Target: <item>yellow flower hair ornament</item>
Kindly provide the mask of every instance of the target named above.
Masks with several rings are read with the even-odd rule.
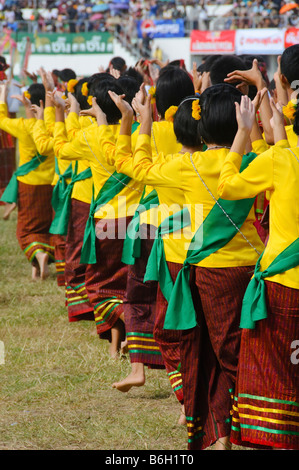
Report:
[[[64,94],[62,94],[61,97],[64,101],[65,100],[67,99],[67,96]]]
[[[67,86],[67,91],[71,93],[74,93],[75,89],[76,84],[77,86],[78,80],[76,79],[72,79],[68,81]]]
[[[24,92],[24,97],[28,99],[29,100],[31,100],[31,94],[27,91]]]
[[[176,106],[170,106],[165,113],[165,120],[171,122],[173,122],[174,118],[175,113],[176,114],[178,107]]]
[[[201,118],[201,106],[199,104],[199,100],[194,100],[192,103],[192,117],[196,120],[200,120]]]
[[[294,100],[289,101],[287,105],[283,107],[283,112],[284,116],[288,118],[289,120],[293,120],[294,118],[297,107],[297,100],[294,99]]]
[[[88,95],[88,86],[87,82],[84,82],[82,86],[81,91],[82,95],[87,97]]]
[[[152,104],[155,103],[156,99],[156,88],[155,86],[151,86],[149,90],[148,89],[148,93],[151,97],[151,102]]]
[[[93,96],[91,95],[89,95],[87,99],[87,102],[91,107],[93,103],[92,104],[92,100]]]

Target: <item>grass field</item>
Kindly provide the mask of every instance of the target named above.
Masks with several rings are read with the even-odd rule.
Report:
[[[131,389],[126,395],[112,388],[111,384],[127,375],[130,370],[129,358],[113,361],[108,355],[107,342],[97,338],[94,322],[69,323],[64,302],[64,289],[56,285],[54,266],[51,266],[51,276],[45,281],[31,282],[31,267],[19,247],[15,235],[17,212],[12,213],[9,221],[2,221],[3,206],[0,206],[0,340],[4,357],[0,354],[0,450],[45,450],[49,449],[90,450],[186,450],[187,435],[185,427],[177,425],[180,408],[172,392],[165,371],[150,370],[146,372],[146,383],[144,387]]]
[[[129,357],[119,360],[112,360],[108,354],[108,342],[99,339],[93,322],[69,323],[64,301],[64,289],[57,286],[54,265],[50,266],[51,276],[45,281],[32,282],[31,277],[31,266],[19,248],[15,235],[17,215],[14,211],[8,221],[2,221],[3,205],[0,208],[0,450],[187,450],[187,432],[185,427],[177,424],[181,408],[172,392],[165,370],[146,370],[146,386],[139,388],[132,388],[126,395],[110,387],[112,383],[124,377],[131,371]],[[233,450],[243,450],[234,446]]]

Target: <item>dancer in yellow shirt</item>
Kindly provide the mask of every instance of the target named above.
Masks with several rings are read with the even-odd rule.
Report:
[[[18,210],[17,237],[21,248],[32,265],[32,279],[46,278],[48,274],[48,263],[54,261],[54,249],[49,231],[52,220],[51,200],[53,188],[51,184],[54,176],[54,160],[52,155],[48,156],[40,155],[32,137],[32,133],[36,120],[31,108],[32,104],[40,105],[40,101],[45,102],[45,90],[43,84],[32,84],[24,96],[18,97],[25,106],[26,118],[9,118],[7,114],[6,95],[6,85],[0,85],[0,127],[18,139],[20,159],[18,169],[14,174],[1,199],[7,202],[18,202]]]
[[[57,158],[59,166],[66,165],[72,165],[72,176],[68,187],[63,196],[61,216],[58,225],[58,230],[64,233],[66,238],[65,261],[65,277],[66,305],[70,322],[85,320],[94,321],[93,307],[90,303],[86,289],[85,282],[86,264],[80,262],[85,227],[89,216],[90,206],[92,195],[93,180],[88,160],[72,160],[72,153],[69,159],[65,160]],[[64,120],[61,124],[63,127],[66,138],[70,142],[75,139],[77,134],[93,123],[93,119],[86,117],[79,117],[79,112],[88,108],[87,97],[82,94],[82,86],[88,81],[88,77],[80,80],[72,80],[67,84],[69,105],[68,112]],[[65,101],[60,100],[62,107],[65,108]],[[55,127],[55,112],[54,110],[54,129]],[[53,108],[55,111],[55,106],[53,102]]]
[[[94,188],[94,194],[85,233],[83,248],[81,252],[81,262],[87,264],[85,280],[86,287],[90,301],[93,305],[97,331],[100,337],[110,340],[110,352],[113,357],[118,353],[121,341],[125,339],[125,331],[122,319],[123,315],[123,309],[122,305],[126,289],[127,267],[121,263],[124,234],[117,232],[124,230],[131,219],[143,189],[143,185],[135,185],[120,175],[116,175],[114,166],[105,160],[98,150],[97,139],[97,124],[92,124],[79,132],[73,140],[69,141],[64,129],[64,115],[57,120],[55,128],[55,148],[58,158],[69,160],[88,160],[92,172]],[[91,77],[88,82],[88,94],[95,97],[106,113],[108,121],[116,135],[118,134],[120,113],[106,92],[110,87],[121,94],[122,90],[117,84],[117,80],[107,74],[99,74],[95,77]]]
[[[159,349],[173,389],[179,402],[183,405],[183,391],[180,367],[179,335],[178,331],[166,331],[160,326],[163,325],[167,302],[155,280],[143,282],[147,262],[153,243],[156,231],[162,220],[169,216],[169,211],[179,211],[184,200],[183,195],[176,194],[174,200],[168,191],[157,190],[146,184],[145,193],[140,203],[142,208],[137,217],[133,219],[139,232],[136,236],[141,238],[139,247],[140,255],[136,256],[135,244],[133,250],[130,243],[125,244],[126,252],[123,256],[123,260],[129,264],[126,300],[124,304],[126,330],[132,370],[130,374],[122,380],[112,386],[123,392],[127,392],[133,386],[142,386],[145,381],[145,372],[144,365],[157,363]],[[182,144],[174,132],[171,111],[179,101],[194,92],[193,84],[188,74],[178,68],[170,67],[164,70],[162,76],[158,78],[156,94],[157,107],[162,119],[153,123],[149,140],[154,162],[160,161],[166,155],[178,155],[182,148]],[[120,153],[122,148],[127,148],[128,142],[133,151],[138,136],[139,128],[131,137],[130,128],[133,112],[129,106],[129,115],[127,119],[127,135],[122,129],[116,143],[113,139],[108,126],[103,125],[99,127],[99,147],[111,157]],[[117,171],[132,176],[132,159],[126,155],[121,165],[118,157],[116,164]],[[111,95],[117,105],[127,103],[113,93]],[[185,424],[185,417],[183,411],[179,420],[180,424]],[[142,93],[138,93],[139,98],[143,101]],[[125,116],[122,116],[121,127]],[[151,207],[146,211],[147,204]],[[176,239],[173,243],[177,247]]]
[[[234,101],[241,101],[241,93],[229,85],[218,85],[209,88],[199,97],[189,97],[193,101],[191,111],[198,120],[198,132],[208,147],[205,152],[186,153],[177,158],[159,163],[154,163],[151,158],[150,145],[151,116],[149,103],[138,108],[141,115],[141,125],[133,159],[133,174],[135,180],[173,192],[173,198],[177,192],[183,191],[186,203],[191,209],[191,227],[196,236],[193,244],[189,245],[188,264],[186,258],[170,293],[169,303],[164,325],[166,329],[175,328],[181,331],[181,353],[184,394],[190,449],[205,448],[217,440],[216,447],[229,445],[230,424],[228,420],[231,406],[229,389],[235,384],[240,337],[240,332],[238,328],[242,298],[251,276],[251,271],[264,247],[253,225],[254,217],[253,201],[247,202],[246,208],[226,207],[231,214],[229,219],[220,211],[215,199],[219,174],[237,130]],[[171,273],[171,263],[178,263],[182,261],[170,245],[164,243],[165,257]],[[217,384],[213,398],[214,406],[209,405],[206,390],[200,389],[203,382],[209,382],[211,388],[215,379]],[[189,280],[193,298],[193,303],[183,281],[186,270],[190,273]],[[230,221],[238,215],[240,228],[236,228]],[[216,212],[216,222],[212,223],[213,230],[206,228],[214,216]],[[119,163],[124,159],[125,150],[121,150]],[[201,222],[195,219],[198,212],[202,214]],[[203,242],[207,245],[206,254],[201,248]],[[196,382],[201,392],[196,395]],[[185,287],[184,291],[179,290],[180,283]],[[195,307],[197,318],[191,313]],[[228,225],[228,236],[223,229]],[[218,423],[216,427],[210,425],[214,422]]]
[[[230,200],[249,198],[266,190],[269,194],[270,214],[269,240],[255,267],[254,274],[244,296],[241,318],[242,337],[232,425],[232,442],[246,446],[263,446],[287,449],[298,449],[299,416],[298,411],[299,372],[296,358],[296,350],[292,355],[292,349],[296,348],[296,340],[299,336],[299,230],[298,226],[299,210],[298,183],[299,179],[299,147],[288,148],[288,141],[284,146],[276,145],[260,155],[241,173],[239,173],[244,146],[254,120],[254,109],[249,99],[244,97],[241,106],[237,106],[237,115],[239,129],[230,152],[227,156],[220,175],[218,191],[220,196]],[[279,113],[273,105],[276,132],[279,136],[277,140],[286,139],[283,114]],[[293,130],[299,136],[299,112],[296,111]],[[298,59],[298,47],[293,58]],[[290,60],[290,68],[296,63]]]

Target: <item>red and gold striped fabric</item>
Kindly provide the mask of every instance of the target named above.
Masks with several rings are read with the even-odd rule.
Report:
[[[154,329],[154,338],[159,346],[170,383],[178,401],[183,404],[184,398],[182,379],[180,369],[181,360],[180,349],[180,344],[181,332],[176,330],[165,330],[164,327],[165,316],[168,304],[161,291],[160,287],[158,286],[156,305],[156,319]],[[168,262],[169,271],[174,282],[182,266],[181,264]]]
[[[49,256],[49,262],[54,262],[55,258],[54,253],[54,247],[52,243],[52,235],[48,232],[52,221],[52,213],[51,198],[53,189],[51,185],[29,185],[18,181],[18,208],[17,231],[17,238],[20,246],[30,263],[34,262],[35,256],[37,252],[46,252]]]
[[[246,288],[250,280],[253,267],[211,268],[193,267],[190,273],[191,288],[197,315],[197,326],[193,329],[181,331],[180,352],[182,365],[181,370],[183,380],[184,396],[184,402],[188,432],[188,450],[202,450],[210,446],[219,438],[229,436],[231,427],[231,414],[233,399],[233,392],[236,380],[241,335],[241,331],[239,327],[242,301]]]
[[[121,262],[125,233],[119,233],[119,227],[122,229],[126,228],[132,218],[128,216],[125,220],[115,219],[109,219],[105,221],[101,219],[95,219],[95,223],[97,230],[102,232],[108,234],[108,238],[96,239],[96,252],[97,262],[86,266],[85,284],[89,300],[94,310],[94,317],[98,334],[101,339],[111,339],[111,329],[115,324],[123,312],[123,305],[126,289],[128,267]],[[122,342],[125,338],[125,327],[122,340]],[[109,237],[113,234],[112,238]]]
[[[232,422],[232,434],[231,439],[233,443],[245,446],[265,446],[286,449],[299,449],[299,372],[298,355],[294,354],[293,343],[299,341],[299,290],[289,288],[273,282],[265,281],[267,293],[268,312],[268,318],[257,323],[254,330],[243,330],[241,344],[238,375],[234,404]]]
[[[72,322],[83,320],[90,320],[94,321],[93,307],[89,301],[85,285],[86,265],[80,263],[81,251],[83,242],[84,232],[89,213],[90,204],[72,198],[71,203],[68,230],[66,238],[65,255],[65,274],[66,296],[66,303],[69,321]]]
[[[65,286],[65,237],[58,235],[53,235],[54,254],[55,260],[56,273],[57,285],[60,286]]]
[[[142,224],[140,228],[141,246],[141,250],[140,257],[135,259],[135,265],[128,265],[128,272],[126,293],[123,305],[127,340],[129,355],[131,363],[141,363],[151,368],[164,368],[162,356],[158,345],[154,339],[153,334],[156,312],[157,282],[151,281],[143,282],[145,272],[148,258],[153,244],[153,239],[150,239],[150,226]]]

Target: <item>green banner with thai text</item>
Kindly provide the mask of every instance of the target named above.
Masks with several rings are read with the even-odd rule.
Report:
[[[11,35],[17,44],[17,49],[20,54],[24,53],[28,39],[29,38],[31,45],[31,54],[97,54],[109,54],[113,53],[113,36],[108,32],[102,32],[72,33],[45,33],[31,34],[18,32]]]

